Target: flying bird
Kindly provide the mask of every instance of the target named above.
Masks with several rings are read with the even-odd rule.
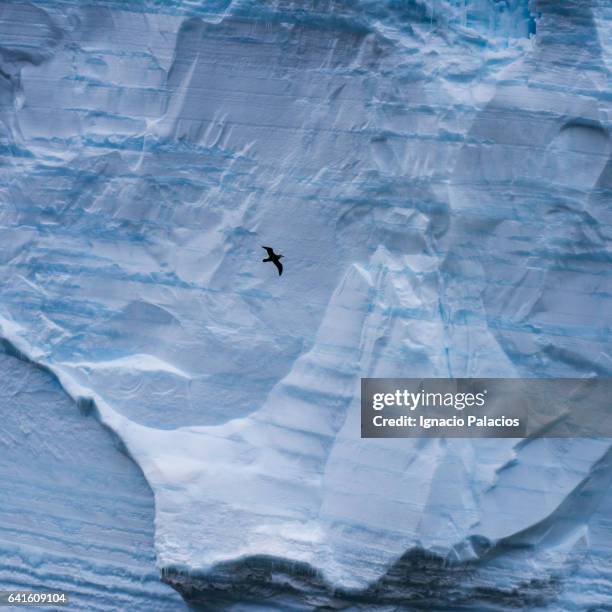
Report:
[[[262,260],[264,262],[273,262],[278,270],[279,276],[282,275],[283,266],[280,260],[283,256],[282,254],[276,254],[271,247],[265,246],[261,246],[267,251],[268,257]]]

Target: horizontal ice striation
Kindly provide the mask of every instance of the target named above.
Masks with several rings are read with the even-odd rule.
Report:
[[[610,142],[611,12],[605,1],[469,2],[227,2],[208,3],[8,2],[0,8],[0,202],[2,333],[32,359],[48,366],[82,406],[94,401],[100,418],[119,435],[155,491],[157,564],[188,597],[245,599],[329,604],[333,588],[341,601],[405,601],[425,596],[413,569],[427,559],[424,577],[438,582],[439,605],[468,600],[534,606],[560,597],[555,605],[612,605],[612,590],[593,568],[609,561],[609,443],[596,440],[360,440],[358,404],[360,376],[610,376],[610,204],[612,173]],[[283,278],[261,263],[263,243],[286,255]]]
[[[79,610],[104,610],[175,611],[187,609],[179,596],[168,587],[159,583],[153,548],[153,498],[142,475],[136,466],[114,446],[110,433],[103,430],[94,419],[84,417],[65,394],[53,376],[37,367],[21,360],[2,346],[0,353],[2,384],[0,388],[1,435],[0,472],[0,585],[3,590],[63,590],[69,594],[71,608]]]

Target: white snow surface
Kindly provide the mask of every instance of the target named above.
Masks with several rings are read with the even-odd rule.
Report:
[[[359,421],[360,377],[611,376],[611,107],[612,10],[604,0],[374,2],[370,1],[78,2],[5,2],[0,9],[0,140],[1,334],[30,358],[50,368],[75,400],[94,399],[100,419],[119,435],[155,492],[157,565],[204,574],[221,562],[262,555],[310,564],[334,587],[363,590],[411,548],[419,547],[459,561],[475,558],[474,536],[495,543],[550,520],[555,536],[526,540],[542,554],[541,567],[557,569],[586,541],[595,503],[580,505],[556,524],[558,512],[607,460],[608,440],[361,440]],[[267,244],[285,255],[283,277],[262,260]]]

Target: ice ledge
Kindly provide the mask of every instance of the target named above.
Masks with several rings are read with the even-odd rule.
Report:
[[[532,546],[543,536],[533,526],[548,520],[558,529],[553,517],[610,452],[607,441],[579,440],[533,440],[528,443],[505,440],[361,440],[358,403],[360,374],[383,375],[396,366],[390,353],[380,353],[378,339],[391,337],[409,321],[385,315],[389,310],[409,303],[431,312],[430,325],[420,327],[421,339],[413,335],[414,344],[427,343],[430,362],[421,364],[422,372],[446,372],[446,332],[429,275],[411,274],[383,249],[378,249],[368,266],[351,266],[332,295],[311,350],[298,359],[287,376],[275,386],[262,407],[250,415],[211,427],[187,427],[165,430],[141,426],[112,409],[108,402],[73,378],[78,369],[91,367],[87,363],[53,364],[38,352],[36,361],[53,371],[69,394],[81,405],[90,405],[100,420],[118,435],[142,469],[155,494],[157,560],[171,584],[204,592],[219,591],[230,567],[247,581],[240,587],[275,591],[286,579],[305,580],[302,593],[341,591],[348,597],[365,598],[409,559],[420,555],[461,568],[484,560],[491,550],[516,534],[532,529],[525,541]],[[563,525],[556,541],[543,548],[559,565],[573,549],[567,545],[588,518],[588,508],[570,525]],[[0,318],[1,333],[26,356],[31,350],[18,325]],[[472,339],[484,352],[499,349],[488,329],[472,329]],[[565,456],[581,457],[570,472],[560,467]],[[134,368],[133,360],[115,360],[111,369]],[[144,360],[144,366],[159,369],[160,363]],[[551,488],[550,473],[555,473],[556,484]]]

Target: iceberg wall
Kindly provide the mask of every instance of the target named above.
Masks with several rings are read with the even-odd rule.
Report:
[[[117,609],[149,612],[153,609],[166,612],[187,609],[178,594],[159,582],[153,546],[153,497],[140,471],[115,445],[111,435],[92,418],[77,410],[52,375],[26,361],[9,346],[1,346],[0,365],[2,376],[0,395],[2,450],[0,454],[0,582],[3,590],[49,591],[60,590],[68,593],[70,607],[94,612]]]
[[[332,1],[106,2],[6,2],[0,10],[0,137],[1,333],[31,359],[51,369],[75,400],[94,403],[99,419],[116,433],[142,469],[156,497],[156,557],[165,577],[189,598],[242,598],[300,605],[346,601],[407,601],[424,595],[410,580],[415,563],[444,584],[455,567],[453,588],[438,588],[436,606],[455,601],[561,602],[569,608],[597,583],[596,604],[612,603],[612,594],[587,568],[609,558],[610,534],[601,513],[608,503],[609,443],[603,440],[360,440],[358,402],[360,376],[610,376],[610,72],[612,14],[604,1],[450,1],[406,2]],[[286,256],[283,278],[261,263],[261,244],[271,244]]]

